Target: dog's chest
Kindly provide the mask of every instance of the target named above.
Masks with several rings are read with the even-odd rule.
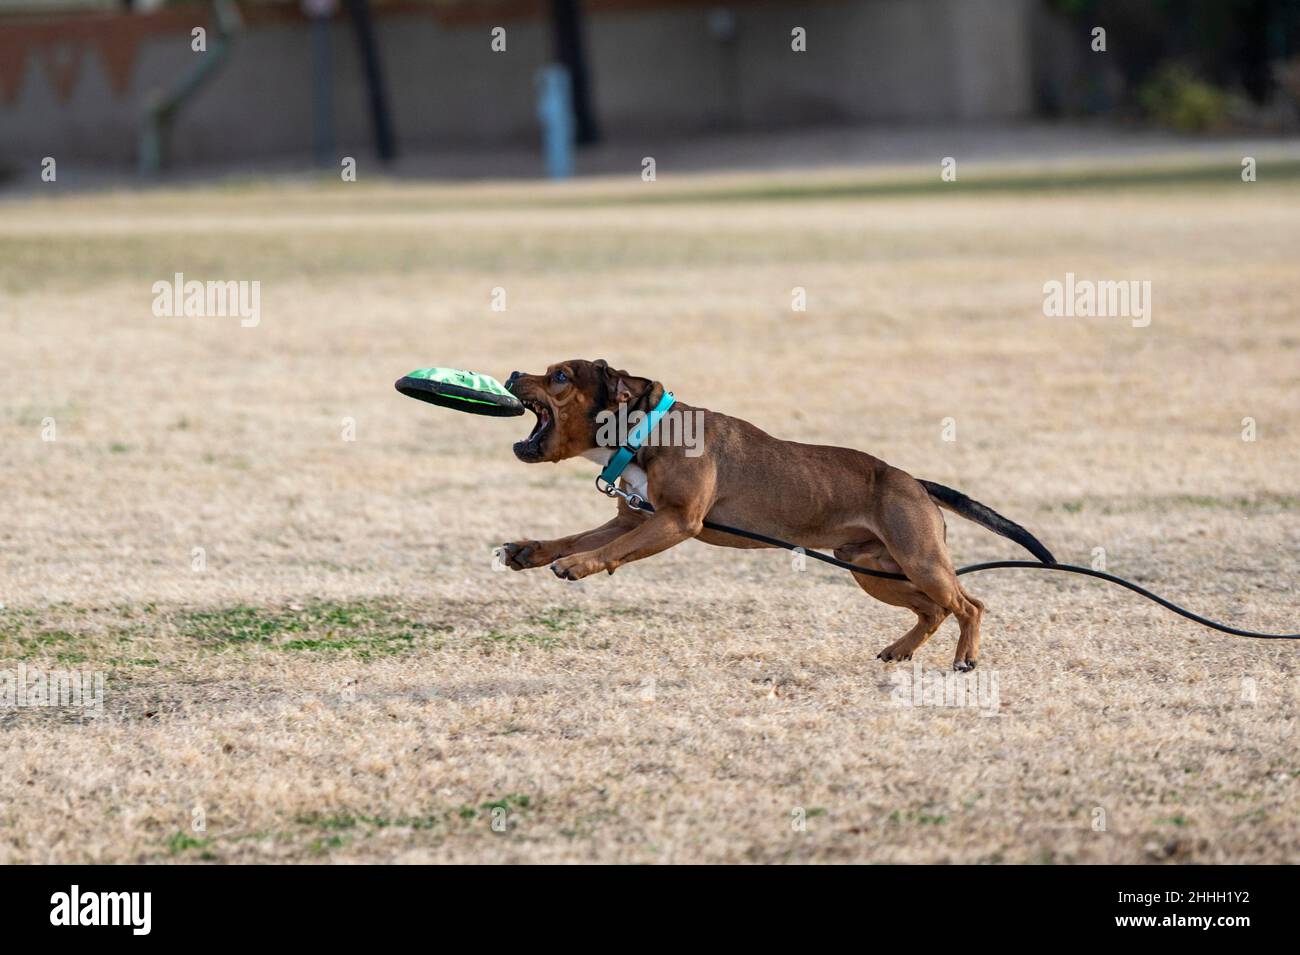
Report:
[[[644,470],[634,463],[629,463],[622,473],[621,478],[627,485],[629,492],[637,494],[644,500],[649,501],[648,490],[648,479]],[[602,467],[606,466],[615,451],[605,448],[595,448],[584,452],[582,456]]]

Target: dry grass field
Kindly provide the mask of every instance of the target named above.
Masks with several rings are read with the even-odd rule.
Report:
[[[1101,547],[1109,569],[1236,627],[1296,631],[1300,531],[1300,180],[1262,168],[1257,184],[1201,176],[1041,188],[910,188],[904,180],[840,173],[538,187],[296,182],[28,199],[0,204],[0,670],[103,674],[103,713],[91,719],[74,706],[0,708],[0,862],[1300,862],[1300,646],[1217,635],[1095,580],[1006,570],[964,579],[987,606],[976,706],[910,705],[899,681],[947,674],[957,634],[950,620],[913,664],[884,665],[874,655],[911,625],[911,614],[870,601],[844,573],[814,564],[798,572],[785,552],[720,550],[695,543],[580,584],[492,569],[491,548],[507,539],[560,536],[607,519],[589,462],[522,466],[509,451],[533,420],[471,418],[402,398],[391,383],[412,368],[441,363],[504,376],[568,357],[599,357],[663,381],[690,403],[738,414],[783,437],[853,446],[968,493],[1031,528],[1064,560],[1088,565]],[[1044,318],[1042,284],[1065,277],[1152,281],[1153,319]],[[261,281],[261,319],[154,317],[152,284],[178,271],[189,279]],[[1023,555],[1010,543],[951,516],[948,537],[957,563]],[[807,312],[791,311],[793,287],[807,289]],[[506,289],[506,311],[489,308],[493,288]]]

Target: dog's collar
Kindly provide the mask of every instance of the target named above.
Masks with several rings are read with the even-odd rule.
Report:
[[[675,402],[675,396],[666,390],[657,405],[631,429],[626,442],[612,455],[600,475],[598,483],[603,482],[609,486],[614,486],[626,468],[651,432]]]

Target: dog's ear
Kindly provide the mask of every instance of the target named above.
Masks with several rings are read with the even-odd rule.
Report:
[[[604,358],[592,363],[602,375],[606,394],[606,406],[611,408],[621,404],[638,400],[654,386],[653,380],[632,376],[626,371],[612,369]]]

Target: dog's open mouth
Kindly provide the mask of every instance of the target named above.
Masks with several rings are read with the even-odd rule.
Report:
[[[530,434],[523,440],[515,443],[513,449],[517,457],[525,462],[539,459],[542,454],[542,447],[553,423],[552,411],[545,403],[528,399],[520,399],[525,407],[536,415],[537,420]]]

